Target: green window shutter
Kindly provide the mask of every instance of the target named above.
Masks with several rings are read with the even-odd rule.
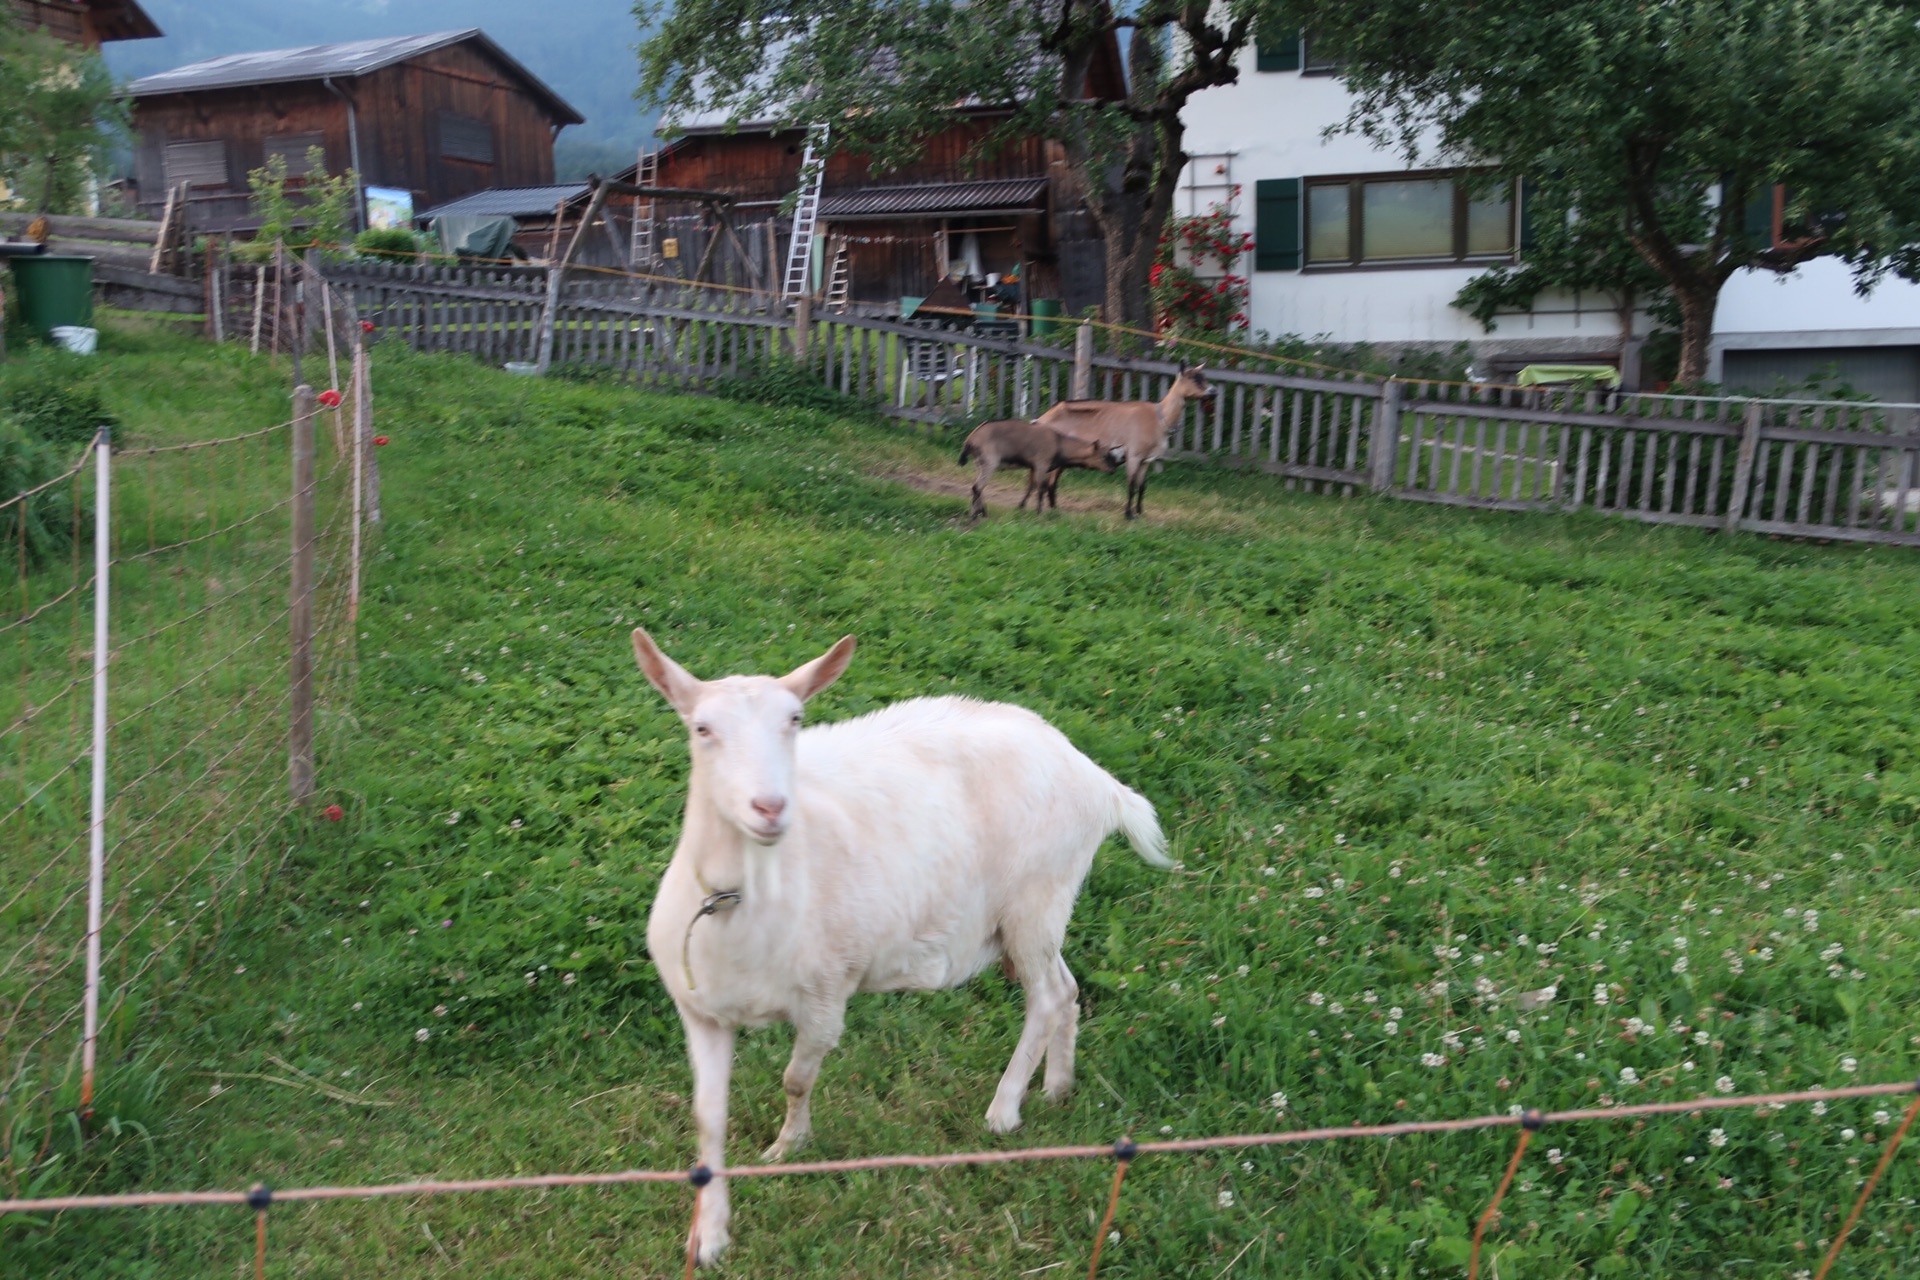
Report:
[[[1256,45],[1256,70],[1262,72],[1276,72],[1297,71],[1301,69],[1301,37],[1299,31],[1281,33],[1268,38],[1258,39]]]
[[[1532,250],[1536,247],[1537,242],[1533,217],[1533,198],[1537,188],[1531,179],[1522,178],[1519,185],[1520,210],[1519,233],[1519,247],[1522,253]]]
[[[1774,187],[1766,186],[1748,203],[1744,212],[1745,232],[1752,242],[1763,247],[1770,247],[1772,243]]]
[[[1300,227],[1301,183],[1300,179],[1268,179],[1255,182],[1255,270],[1260,271],[1292,271],[1301,268],[1301,231]]]

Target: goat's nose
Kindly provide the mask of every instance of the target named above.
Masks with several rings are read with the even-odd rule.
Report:
[[[750,801],[753,811],[769,822],[777,821],[786,809],[787,801],[780,797],[756,797]]]

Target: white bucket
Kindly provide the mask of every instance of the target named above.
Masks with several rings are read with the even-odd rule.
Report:
[[[90,355],[95,353],[98,333],[94,328],[78,326],[53,326],[50,331],[51,337],[68,351],[82,355]]]
[[[520,376],[532,376],[538,373],[538,364],[534,362],[523,362],[511,361],[505,363],[504,368],[506,372]]]

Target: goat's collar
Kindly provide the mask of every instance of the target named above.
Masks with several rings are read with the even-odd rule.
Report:
[[[741,890],[715,890],[706,881],[696,864],[693,869],[696,882],[703,895],[701,905],[690,919],[683,938],[683,974],[689,991],[696,989],[690,961],[690,946],[693,929],[700,919],[739,906],[743,899]]]

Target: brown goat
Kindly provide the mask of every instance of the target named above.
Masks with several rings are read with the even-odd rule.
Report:
[[[987,514],[983,493],[989,478],[1001,467],[1026,467],[1029,472],[1027,489],[1019,505],[1022,509],[1040,486],[1041,477],[1071,467],[1110,472],[1117,466],[1107,447],[1099,441],[1076,438],[1026,420],[1000,420],[983,423],[967,437],[957,461],[963,465],[976,456],[979,460],[976,479],[972,487],[971,517],[976,520]],[[1035,508],[1040,510],[1045,494]]]
[[[1057,404],[1036,420],[1036,425],[1050,427],[1075,439],[1104,441],[1108,447],[1124,448],[1128,485],[1125,518],[1132,519],[1143,512],[1147,465],[1164,456],[1170,431],[1183,414],[1186,400],[1212,398],[1218,390],[1207,382],[1203,364],[1181,369],[1165,397],[1159,401],[1068,401]],[[1057,485],[1057,469],[1045,478],[1046,491]]]

